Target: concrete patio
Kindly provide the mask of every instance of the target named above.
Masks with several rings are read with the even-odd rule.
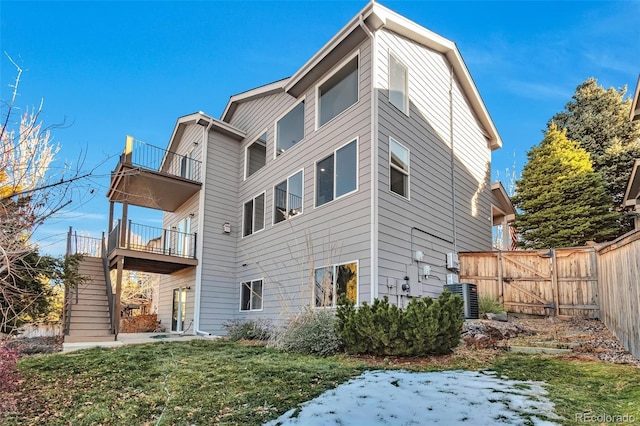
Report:
[[[151,333],[119,333],[116,341],[96,341],[64,343],[62,352],[65,353],[87,348],[100,347],[118,347],[128,345],[150,343],[156,343],[161,341],[166,342],[184,341],[198,339],[216,339],[220,337],[216,336],[204,336],[186,335],[171,333],[153,332]]]

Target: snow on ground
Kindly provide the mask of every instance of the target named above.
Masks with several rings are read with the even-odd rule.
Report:
[[[540,382],[507,380],[496,376],[494,372],[452,371],[425,373],[413,373],[405,371],[369,371],[289,411],[266,426],[289,425],[413,425],[435,424],[448,425],[485,425],[498,424],[525,425],[530,418],[534,425],[556,425],[542,418],[560,420],[553,410],[555,406],[545,397],[547,393]]]

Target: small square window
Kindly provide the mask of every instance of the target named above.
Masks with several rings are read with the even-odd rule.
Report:
[[[358,266],[357,262],[353,262],[314,269],[315,284],[314,289],[315,307],[335,307],[340,297],[344,295],[351,301],[357,303],[358,279]]]
[[[255,280],[251,281],[241,282],[241,305],[240,310],[244,311],[261,310],[263,305],[263,280]]]

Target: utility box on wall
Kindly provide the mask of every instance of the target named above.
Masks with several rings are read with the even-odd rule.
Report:
[[[463,310],[465,319],[479,319],[479,309],[478,298],[477,285],[469,283],[459,283],[455,284],[448,284],[443,287],[448,290],[453,294],[462,297],[464,303]]]

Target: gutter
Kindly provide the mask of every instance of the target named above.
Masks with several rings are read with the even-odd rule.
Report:
[[[198,209],[198,222],[199,236],[200,240],[198,246],[197,252],[198,264],[196,268],[195,296],[194,305],[194,329],[195,335],[201,335],[208,336],[212,334],[199,329],[200,322],[201,302],[202,280],[203,257],[204,237],[204,223],[205,205],[204,200],[206,192],[206,177],[208,150],[208,135],[210,130],[214,123],[213,119],[209,121],[208,127],[204,128],[202,146],[202,162],[203,166],[202,179],[202,184]]]
[[[375,36],[366,25],[364,21],[363,13],[360,13],[358,23],[368,37],[371,41],[371,71],[372,76],[371,93],[371,128],[370,132],[371,144],[371,211],[370,224],[371,228],[370,237],[371,242],[370,249],[371,264],[370,265],[370,284],[371,288],[370,293],[370,303],[373,303],[378,296],[378,199],[378,122],[377,118],[378,102],[376,90],[377,86],[377,54],[377,45]]]

